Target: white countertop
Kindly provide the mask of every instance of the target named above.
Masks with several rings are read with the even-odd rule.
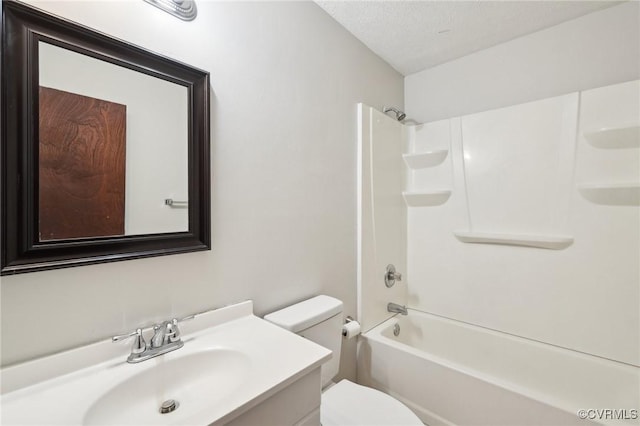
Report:
[[[215,402],[196,409],[178,410],[160,418],[152,413],[147,424],[197,424],[224,423],[276,393],[330,359],[331,351],[314,343],[254,316],[252,302],[249,301],[198,315],[195,320],[182,324],[184,347],[164,355],[136,364],[125,363],[130,344],[120,345],[107,341],[7,368],[2,371],[3,393],[0,399],[2,425],[42,424],[59,425],[87,424],[87,414],[98,400],[110,390],[134,376],[153,368],[165,368],[163,364],[187,355],[210,351],[242,353],[243,362],[236,380],[233,376],[232,385],[225,384],[211,396]],[[96,363],[102,348],[109,358]],[[135,402],[136,393],[126,396]],[[142,424],[135,417],[131,424]],[[119,353],[114,357],[116,347]]]

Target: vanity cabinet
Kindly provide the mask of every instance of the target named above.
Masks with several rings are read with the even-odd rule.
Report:
[[[256,404],[240,414],[233,412],[212,425],[243,426],[283,426],[287,425],[298,426],[320,426],[321,383],[320,366],[311,372],[295,381],[283,389],[261,401],[251,401]]]

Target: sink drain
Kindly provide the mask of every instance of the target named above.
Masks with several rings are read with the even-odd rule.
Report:
[[[164,401],[161,405],[160,409],[160,413],[163,414],[169,413],[175,411],[178,407],[179,406],[178,402],[172,399],[171,399]]]

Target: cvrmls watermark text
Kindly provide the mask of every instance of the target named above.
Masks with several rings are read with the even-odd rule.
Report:
[[[635,420],[639,418],[639,409],[580,409],[576,412],[580,419],[598,420]]]

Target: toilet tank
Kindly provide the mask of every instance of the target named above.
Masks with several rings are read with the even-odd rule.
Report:
[[[274,312],[265,316],[264,319],[286,329],[302,336],[332,351],[332,358],[322,366],[321,371],[323,388],[338,374],[342,339],[343,313],[343,302],[330,296],[320,295]]]

